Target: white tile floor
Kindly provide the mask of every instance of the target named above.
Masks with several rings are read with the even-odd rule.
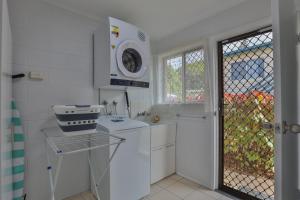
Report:
[[[176,175],[172,175],[151,186],[151,194],[141,200],[233,200],[233,199],[214,191],[212,191],[201,186],[180,176]],[[70,198],[64,200],[97,200],[91,193],[85,192]]]
[[[72,197],[70,197],[63,200],[96,200],[96,199],[92,193],[90,192],[85,192],[81,193]]]
[[[159,182],[151,186],[151,194],[146,197],[142,200],[234,200],[224,195],[214,191],[212,191],[203,187],[198,184],[181,177],[177,175],[173,175],[167,178],[166,178]]]

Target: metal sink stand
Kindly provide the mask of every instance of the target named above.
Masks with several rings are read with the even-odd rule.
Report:
[[[110,164],[116,153],[119,147],[126,139],[119,137],[115,135],[102,132],[95,132],[88,134],[73,136],[65,136],[61,134],[57,135],[57,129],[56,131],[56,135],[54,136],[50,134],[53,128],[47,128],[40,130],[45,134],[46,138],[46,153],[48,165],[47,168],[48,173],[50,182],[51,196],[51,200],[55,200],[55,196],[56,188],[60,173],[62,163],[65,156],[69,155],[83,152],[90,151],[102,148],[110,148],[110,146],[114,146],[114,149],[110,155],[107,165],[105,169],[102,174],[97,181],[95,175],[95,169],[92,163],[90,157],[90,153],[88,156],[89,167],[90,167],[92,181],[95,188],[97,200],[100,200],[100,196],[98,188],[102,180],[110,167]],[[50,159],[49,152],[50,148],[58,158],[55,171],[53,170],[53,166]],[[58,129],[57,127],[54,128]]]

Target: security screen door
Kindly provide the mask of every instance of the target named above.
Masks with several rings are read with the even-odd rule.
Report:
[[[275,173],[274,154],[274,129],[265,129],[262,125],[267,123],[274,124],[274,82],[273,47],[273,34],[271,28],[265,28],[260,30],[249,33],[225,40],[218,43],[219,59],[219,79],[220,135],[220,163],[219,188],[224,191],[240,198],[250,200],[254,199],[265,200],[274,200],[275,183],[274,178]]]

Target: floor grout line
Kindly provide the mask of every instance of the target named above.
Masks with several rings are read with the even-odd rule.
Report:
[[[152,193],[142,199],[143,200],[169,200],[169,198],[165,198],[155,197],[157,195],[162,192],[169,195],[171,199],[187,200],[188,199],[198,199],[196,196],[199,194],[199,200],[206,200],[205,197],[210,197],[207,199],[216,200],[232,199],[232,198],[225,195],[216,191],[211,190],[197,183],[193,184],[194,182],[187,179],[183,177],[171,177],[175,175],[172,175],[156,183],[151,185],[151,187],[156,186],[157,188],[154,193]],[[181,184],[185,186],[183,190],[181,192],[179,188],[179,193],[177,194],[167,188],[169,188],[175,185],[177,183],[181,183]],[[88,193],[80,193],[80,194],[67,198],[68,200],[72,200],[73,198],[77,200],[86,200],[91,198],[87,196],[86,197],[82,194],[88,195]],[[158,184],[163,182],[161,181],[165,181],[164,184],[168,184],[166,186],[162,186]],[[206,193],[206,190],[211,192],[213,193]],[[185,194],[185,188],[187,193]],[[215,196],[212,194],[216,193]],[[184,196],[179,196],[181,194]],[[177,186],[175,186],[174,190]],[[179,185],[178,187],[180,187],[180,184]],[[205,190],[200,190],[203,189]]]
[[[200,185],[201,184],[195,183],[197,185],[194,187],[191,185],[183,182],[183,180],[189,181],[191,181],[185,178],[182,177],[178,179],[177,180],[173,179],[174,181],[173,183],[165,187],[162,187],[158,184],[159,182],[153,185],[155,185],[162,189],[158,192],[158,193],[162,191],[163,190],[175,196],[180,199],[184,200],[185,199],[190,197],[193,193],[198,192],[202,194],[203,195],[215,200],[222,200],[222,199],[224,195],[216,191],[210,190],[210,189]],[[175,193],[169,190],[168,188],[179,182],[187,187],[188,187],[193,190],[184,197],[179,196]],[[203,191],[201,191],[201,187],[202,189],[206,189],[209,191],[217,193],[221,197],[216,197]],[[171,179],[173,178],[168,177]],[[190,182],[193,183],[193,181]],[[156,194],[152,195],[153,196]],[[228,198],[230,198],[229,196]]]
[[[175,181],[171,184],[165,187],[162,187],[158,184],[160,181],[154,184],[155,185],[159,187],[163,190],[173,195],[182,200],[184,200],[190,196],[196,191],[202,194],[211,198],[211,199],[218,200],[218,199],[210,195],[205,193],[205,192],[198,190],[202,187],[205,188],[199,184],[196,183],[194,183],[198,185],[194,187],[186,183],[183,183],[182,180],[186,180],[188,181],[190,180],[183,178],[185,177],[178,178],[180,179],[175,179],[171,178],[172,174],[170,177],[164,178],[166,179],[170,179]],[[182,197],[175,193],[167,189],[174,185],[177,183],[180,183],[191,189],[192,191],[188,193],[188,194],[183,197]],[[158,193],[161,192],[160,190]],[[155,195],[156,194],[152,195],[155,196]],[[198,186],[200,187],[197,187]]]

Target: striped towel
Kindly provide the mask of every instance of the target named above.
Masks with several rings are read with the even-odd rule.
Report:
[[[13,200],[23,200],[24,198],[24,172],[25,168],[24,161],[24,134],[22,126],[22,124],[19,111],[17,109],[15,101],[13,100],[11,104],[12,112],[13,137],[12,161],[13,167],[12,165],[13,181]]]

